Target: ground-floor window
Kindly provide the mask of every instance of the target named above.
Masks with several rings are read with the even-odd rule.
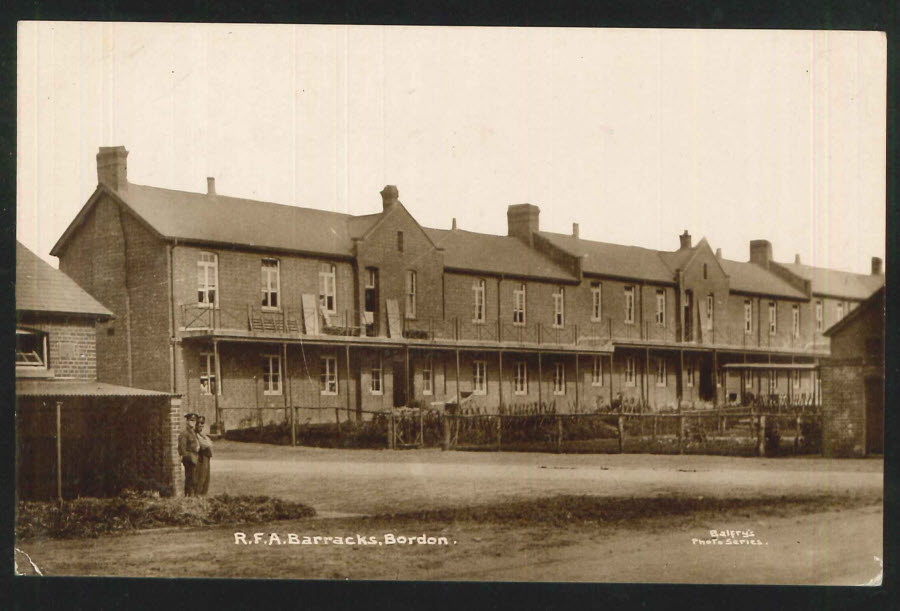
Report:
[[[793,389],[800,389],[801,374],[800,370],[794,370],[792,373]]]
[[[592,364],[592,373],[591,380],[592,386],[603,386],[603,381],[602,360],[600,356],[594,356]]]
[[[200,391],[202,395],[210,395],[221,394],[221,390],[218,381],[218,368],[214,353],[202,353],[200,356]]]
[[[770,394],[774,394],[777,390],[777,372],[774,370],[770,370],[768,374],[768,389]]]
[[[338,395],[337,359],[333,356],[323,356],[321,362],[320,387],[320,391],[322,395]]]
[[[625,385],[629,387],[635,386],[635,357],[627,357],[625,361]]]
[[[565,368],[564,363],[555,362],[553,385],[553,395],[565,395]]]
[[[486,395],[486,361],[473,361],[473,393],[479,395]]]
[[[657,360],[656,377],[656,385],[659,387],[666,387],[666,363],[664,359],[661,358]]]
[[[374,395],[383,395],[383,373],[381,356],[380,356],[375,359],[371,370],[370,393]]]
[[[518,362],[515,364],[514,387],[514,393],[517,395],[523,395],[527,394],[527,367],[525,362]]]
[[[688,361],[686,365],[685,374],[686,386],[690,388],[694,387],[695,381],[695,369],[694,365],[692,361]]]
[[[753,383],[753,373],[747,370],[744,374],[744,381],[745,389],[749,390],[752,389]]]
[[[265,395],[277,395],[281,394],[281,358],[277,355],[263,355],[263,391]]]
[[[423,395],[433,395],[433,361],[431,357],[427,357],[424,362],[422,374],[422,389]]]

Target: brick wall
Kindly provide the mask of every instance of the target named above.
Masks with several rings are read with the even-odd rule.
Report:
[[[877,365],[845,364],[829,364],[821,365],[823,412],[823,452],[826,457],[860,457],[866,454],[865,423],[865,378],[884,375],[882,368]]]

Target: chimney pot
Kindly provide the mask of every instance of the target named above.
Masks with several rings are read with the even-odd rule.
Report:
[[[579,238],[579,225],[577,222],[573,222],[572,231],[572,236],[576,238]]]
[[[722,250],[721,248],[717,248],[715,254],[717,258],[721,259],[722,257]]]
[[[872,257],[871,262],[871,275],[881,275],[883,272],[883,268],[882,266],[883,262],[881,258],[877,257]]]
[[[451,229],[453,230],[457,230],[457,221],[456,217],[453,217],[452,220],[452,225]]]
[[[207,194],[210,196],[216,196],[215,181],[215,177],[207,177]]]
[[[679,236],[680,242],[680,249],[690,249],[692,246],[692,240],[691,236],[685,228],[684,233]]]
[[[801,257],[798,252],[796,255],[795,253],[795,259],[794,263],[798,265],[801,264]]]
[[[96,157],[97,165],[98,182],[117,190],[127,185],[127,158],[128,152],[124,146],[115,146],[113,147],[99,147],[99,151]]]
[[[397,187],[394,185],[386,185],[380,193],[383,201],[383,211],[386,212],[390,210],[399,200],[399,193]]]

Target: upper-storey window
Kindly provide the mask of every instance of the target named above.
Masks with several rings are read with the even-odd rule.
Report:
[[[708,331],[713,329],[714,313],[714,293],[708,293],[706,301],[706,312],[705,327]]]
[[[769,318],[769,335],[777,335],[777,305],[775,301],[770,301],[768,306]]]
[[[602,288],[600,283],[592,283],[591,288],[592,305],[591,314],[591,321],[599,321],[602,317]]]
[[[279,308],[280,277],[278,260],[272,259],[262,259],[261,268],[261,287],[262,297],[261,304],[263,308],[270,309],[275,309]]]
[[[401,231],[397,231],[397,249],[400,253],[404,251],[404,239],[403,232]]]
[[[416,272],[412,270],[407,270],[406,277],[406,308],[405,315],[407,319],[416,319],[417,299],[417,279]]]
[[[628,324],[634,324],[634,286],[626,286],[624,289],[624,322]]]
[[[218,292],[217,291],[218,280],[217,265],[217,254],[208,252],[200,252],[197,264],[198,268],[198,305],[210,307],[217,305]]]
[[[744,332],[748,334],[752,333],[752,302],[748,299],[744,301]]]
[[[47,335],[39,331],[17,328],[16,334],[15,362],[17,367],[43,368],[47,368]]]
[[[319,270],[319,306],[325,313],[332,314],[337,313],[336,298],[336,266],[333,264],[326,264]]]
[[[485,294],[485,281],[482,279],[476,279],[473,285],[474,309],[473,322],[478,323],[484,323],[486,318],[486,313],[485,309],[486,305]]]
[[[795,338],[799,338],[800,334],[800,306],[795,303],[792,307],[792,336]]]
[[[842,302],[837,304],[837,320],[840,321],[844,316],[844,305]]]
[[[817,300],[815,304],[815,319],[816,331],[820,332],[824,330],[824,308],[822,300]]]
[[[665,291],[661,289],[656,291],[656,313],[655,320],[657,326],[665,326],[666,322],[666,298]]]
[[[707,263],[704,263],[702,267],[702,271],[703,277],[704,280],[708,279],[708,267]]]
[[[518,283],[513,291],[513,324],[518,325],[524,325],[526,322],[526,287],[525,283]]]
[[[565,320],[565,295],[563,287],[557,287],[553,294],[553,306],[554,310],[553,321],[553,327],[560,328],[564,326]]]

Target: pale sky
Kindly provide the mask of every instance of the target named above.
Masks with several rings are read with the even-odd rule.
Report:
[[[750,239],[770,239],[776,260],[793,261],[795,252],[807,263],[868,274],[871,256],[885,257],[886,38],[883,33],[857,32],[384,27],[21,22],[18,33],[18,119],[17,238],[55,266],[50,249],[96,187],[97,147],[123,145],[129,150],[128,177],[134,183],[205,193],[207,176],[214,176],[219,194],[360,214],[380,212],[382,186],[396,183],[403,203],[422,225],[447,229],[455,216],[461,229],[506,235],[506,206],[527,201],[541,207],[541,229],[568,233],[576,221],[584,238],[674,251],[684,228],[698,241],[704,236],[729,259],[748,260]]]

